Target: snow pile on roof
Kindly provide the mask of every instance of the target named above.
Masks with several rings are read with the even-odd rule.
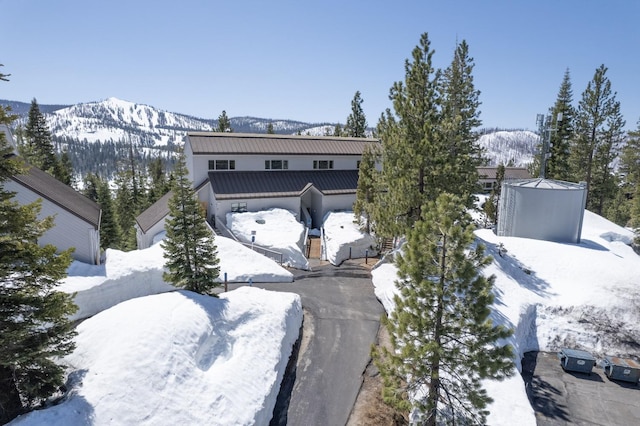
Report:
[[[22,416],[11,424],[19,425],[126,424],[151,424],[184,425],[188,424],[237,425],[269,424],[287,362],[301,326],[302,312],[300,296],[290,293],[277,293],[255,288],[243,287],[215,298],[184,291],[174,292],[134,299],[120,304],[85,321],[78,326],[77,349],[64,360],[74,367],[70,377],[69,396],[59,405]]]
[[[370,235],[360,230],[359,226],[355,221],[355,217],[353,211],[347,212],[330,212],[325,216],[324,223],[324,241],[327,259],[332,265],[339,265],[345,260],[351,258],[363,258],[368,254],[369,258],[378,254],[374,248],[376,243],[374,238]]]
[[[555,351],[562,347],[570,347],[587,350],[598,356],[606,354],[626,355],[636,353],[634,347],[629,346],[629,341],[640,341],[640,312],[629,300],[640,299],[640,258],[627,244],[633,237],[633,233],[585,210],[582,232],[582,242],[578,244],[567,244],[513,237],[498,237],[491,230],[481,229],[476,231],[477,239],[487,247],[487,254],[494,256],[494,262],[485,269],[483,273],[496,276],[494,293],[496,298],[492,316],[494,322],[514,329],[514,335],[509,342],[514,346],[517,368],[521,369],[520,359],[525,352],[536,350]],[[527,397],[522,378],[517,374],[502,382],[486,381],[484,385],[495,401],[490,407],[489,424],[536,424],[535,416]],[[397,278],[397,270],[393,264],[382,264],[372,272],[376,294],[388,312],[394,308],[393,296],[396,292],[394,282]],[[505,246],[502,256],[498,253],[498,244]]]
[[[309,269],[309,264],[301,249],[304,243],[304,226],[298,221],[293,213],[284,209],[274,208],[265,211],[236,213],[227,213],[226,218],[227,226],[236,236],[240,240],[246,243],[252,243],[252,236],[256,237],[254,244],[279,252],[283,254],[283,264],[292,267],[305,270]]]

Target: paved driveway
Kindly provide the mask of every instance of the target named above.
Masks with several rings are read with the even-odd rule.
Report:
[[[375,341],[383,308],[374,295],[369,270],[355,262],[345,262],[339,267],[328,265],[314,267],[312,271],[295,271],[295,281],[291,283],[270,283],[255,285],[269,290],[293,292],[300,294],[305,312],[302,343],[299,349],[296,363],[292,365],[280,396],[272,424],[300,426],[323,425],[339,426],[346,424],[362,383],[362,376],[370,357],[370,347]]]
[[[618,426],[640,425],[640,387],[629,383],[608,380],[599,366],[594,367],[590,375],[580,373],[564,372],[555,353],[541,352],[528,352],[523,359],[523,376],[529,397],[536,413],[537,426],[582,425],[595,425]]]

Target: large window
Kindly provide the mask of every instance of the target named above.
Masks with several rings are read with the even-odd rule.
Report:
[[[334,167],[333,160],[314,160],[313,163],[313,169],[333,169]]]
[[[208,169],[211,170],[235,170],[235,160],[209,160],[208,163]]]
[[[237,213],[240,212],[247,212],[247,203],[245,202],[238,202],[236,203],[232,203],[231,206],[231,212]]]
[[[268,170],[279,170],[288,169],[288,160],[265,160],[265,169]]]

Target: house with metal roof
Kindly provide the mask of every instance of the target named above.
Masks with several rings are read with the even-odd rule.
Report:
[[[39,219],[50,216],[54,217],[54,226],[43,234],[38,243],[44,245],[51,244],[61,251],[74,247],[73,258],[84,263],[95,264],[100,264],[100,234],[101,210],[98,204],[66,185],[47,173],[33,166],[25,164],[25,173],[13,176],[2,183],[3,188],[7,191],[15,193],[14,200],[21,204],[28,204],[41,200],[41,210],[39,214]],[[0,125],[0,130],[13,148],[13,155],[17,155],[17,147],[10,130],[7,125]]]
[[[3,183],[4,189],[15,193],[14,199],[21,204],[26,204],[41,200],[41,210],[38,218],[54,216],[54,226],[46,232],[37,242],[43,245],[50,244],[56,246],[59,252],[74,247],[73,258],[84,263],[95,264],[100,264],[100,232],[101,210],[98,204],[66,185],[47,173],[35,167],[27,165],[27,171],[23,174],[13,176]]]
[[[497,173],[498,167],[494,166],[492,167],[478,167],[477,169],[479,178],[479,182],[482,188],[483,192],[489,193],[497,183]],[[531,179],[532,177],[528,170],[523,167],[505,167],[504,180],[525,179]]]
[[[320,227],[325,214],[330,211],[352,209],[356,193],[360,160],[365,147],[381,143],[377,139],[321,136],[200,132],[190,132],[187,136],[184,149],[189,178],[192,182],[210,223],[226,225],[226,214],[230,212],[257,211],[278,207],[290,210],[310,227]],[[151,244],[154,233],[160,232],[169,207],[158,203],[137,217],[136,224],[139,248],[144,248]],[[164,215],[158,213],[163,208]]]

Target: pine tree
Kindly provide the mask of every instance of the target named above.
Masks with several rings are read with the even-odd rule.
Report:
[[[274,127],[273,128],[273,123],[269,122],[271,123],[268,123],[267,128],[266,130],[267,134],[275,134]]]
[[[217,131],[220,132],[233,132],[229,118],[228,118],[225,110],[223,110],[221,114],[218,118],[218,122]]]
[[[622,152],[620,160],[620,173],[623,177],[620,192],[624,195],[625,203],[627,207],[628,220],[629,224],[634,230],[636,237],[636,244],[640,244],[640,120],[638,120],[636,130],[629,132],[627,140]],[[627,223],[622,224],[627,226]]]
[[[57,164],[57,161],[50,132],[45,117],[40,111],[39,106],[35,98],[31,101],[27,124],[25,128],[25,143],[19,153],[27,160],[27,162],[53,175]]]
[[[550,149],[551,155],[547,161],[546,172],[546,178],[567,181],[571,179],[571,174],[569,162],[570,145],[570,141],[573,135],[573,125],[575,112],[572,105],[573,101],[573,95],[569,70],[566,69],[557,97],[554,107],[551,110],[551,128],[556,130],[551,132],[550,139],[551,145]]]
[[[377,148],[373,145],[368,145],[364,151],[359,165],[358,184],[356,194],[356,199],[353,208],[360,227],[367,233],[372,233],[371,220],[374,215],[377,204],[378,186],[378,172],[376,169],[376,162],[379,155]]]
[[[499,202],[501,194],[501,186],[505,176],[505,166],[501,163],[497,166],[496,175],[496,181],[493,185],[490,195],[488,199],[484,204],[483,209],[488,220],[495,226],[498,222],[498,210]]]
[[[14,174],[22,172],[21,165],[11,154],[11,149],[3,134],[0,135],[0,349],[0,423],[4,424],[54,394],[63,384],[65,370],[56,360],[74,350],[73,338],[74,332],[68,318],[77,309],[70,295],[56,291],[56,287],[65,276],[71,261],[71,249],[56,255],[56,247],[49,245],[38,247],[37,241],[53,224],[53,218],[38,219],[40,203],[21,205],[12,200],[14,194],[5,190],[2,183]],[[0,106],[0,123],[9,124],[12,119],[7,110]],[[0,80],[6,80],[6,75],[0,74]]]
[[[115,215],[118,228],[120,231],[120,245],[114,248],[126,251],[137,249],[136,231],[134,226],[135,218],[141,211],[135,202],[134,198],[133,181],[131,175],[131,171],[127,169],[122,169],[115,175]]]
[[[73,167],[70,156],[68,150],[64,150],[57,159],[54,167],[53,174],[56,179],[69,186],[73,186],[74,182],[74,174]]]
[[[174,172],[176,179],[172,189],[173,194],[169,201],[170,216],[165,222],[166,238],[161,242],[166,261],[165,266],[168,270],[163,276],[165,280],[177,287],[203,294],[215,296],[214,289],[221,284],[217,281],[220,269],[218,265],[219,261],[213,234],[207,225],[202,209],[191,183],[187,177],[187,170],[184,155],[180,156]]]
[[[357,90],[351,103],[352,111],[350,115],[348,116],[344,130],[347,137],[359,137],[361,138],[366,137],[366,132],[367,124],[365,115],[362,106],[361,92]]]
[[[335,128],[334,126],[333,136],[337,137],[341,137],[345,135],[344,134],[342,127],[340,123],[336,123]]]
[[[421,36],[419,45],[412,50],[412,61],[405,60],[405,82],[395,82],[390,90],[389,97],[393,104],[394,114],[388,108],[378,122],[377,130],[383,145],[382,157],[384,189],[382,193],[380,213],[375,219],[378,232],[385,237],[403,234],[420,218],[421,207],[428,199],[435,199],[439,189],[432,178],[442,164],[437,129],[440,118],[438,89],[440,74],[432,65],[433,49],[426,33]]]
[[[474,67],[473,58],[469,57],[469,46],[464,40],[457,45],[451,65],[443,73],[441,92],[442,102],[441,122],[439,124],[442,134],[441,139],[443,156],[442,161],[437,170],[431,170],[430,173],[439,175],[435,180],[439,190],[460,196],[464,200],[466,207],[473,207],[475,200],[475,196],[480,190],[477,168],[483,164],[482,152],[478,142],[478,134],[473,131],[481,125],[479,108],[480,104],[479,98],[480,92],[475,89],[472,72]]]
[[[612,157],[615,153],[609,151],[614,148],[619,130],[620,120],[618,119],[620,106],[615,93],[611,91],[611,83],[606,76],[607,68],[602,64],[596,71],[592,80],[588,84],[579,103],[576,118],[574,139],[571,145],[570,159],[573,178],[577,181],[585,181],[587,190],[587,208],[599,214],[601,213],[600,190],[592,191],[592,187],[595,183],[596,188],[601,184],[606,185],[605,177],[601,170],[597,172],[599,162],[601,163]],[[595,173],[600,173],[600,181],[594,179]]]
[[[85,174],[83,181],[83,185],[82,194],[96,203],[98,200],[98,189],[100,178],[96,175],[92,173]]]
[[[389,404],[405,412],[416,408],[421,415],[420,424],[484,424],[491,399],[481,385],[481,380],[486,378],[501,379],[513,374],[513,367],[511,347],[498,342],[511,336],[511,330],[493,324],[489,316],[494,299],[492,289],[494,277],[487,278],[480,274],[480,269],[491,262],[491,258],[484,255],[484,246],[474,244],[473,225],[460,198],[444,193],[434,202],[428,202],[423,211],[424,215],[409,232],[404,252],[397,259],[399,281],[395,283],[401,295],[395,297],[396,307],[383,322],[390,334],[392,350],[384,348],[372,352],[383,379],[383,399]]]
[[[121,247],[121,231],[116,220],[116,216],[112,197],[108,182],[97,178],[97,203],[100,205],[101,211],[100,237],[101,249],[113,248]]]
[[[166,171],[162,157],[157,157],[149,163],[148,173],[150,181],[149,189],[147,193],[148,197],[148,205],[152,204],[166,194],[170,189]]]

